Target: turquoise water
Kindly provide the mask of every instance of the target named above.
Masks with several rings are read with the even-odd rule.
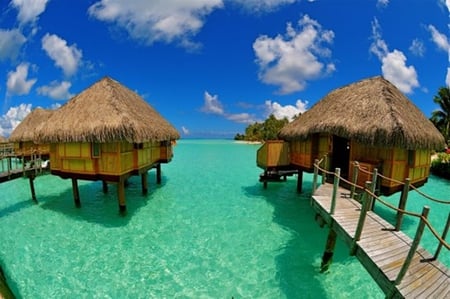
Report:
[[[82,206],[79,210],[74,206],[70,181],[49,175],[39,177],[34,181],[39,204],[31,202],[28,180],[22,179],[0,184],[0,260],[13,292],[20,298],[348,298],[352,297],[383,298],[383,294],[354,256],[350,257],[344,242],[338,241],[333,264],[327,274],[318,273],[328,231],[315,224],[313,211],[309,204],[312,175],[304,174],[303,195],[296,194],[296,176],[283,183],[273,183],[265,190],[258,181],[261,170],[256,167],[256,152],[258,145],[239,144],[224,140],[180,140],[174,149],[175,157],[171,163],[162,166],[163,183],[157,186],[154,169],[149,174],[149,193],[145,196],[141,194],[140,177],[132,177],[126,191],[128,214],[123,217],[119,215],[115,186],[109,186],[109,194],[103,194],[101,182],[79,181],[79,187]],[[449,197],[450,183],[433,177],[424,189],[437,198]],[[438,209],[431,204],[430,216],[444,222],[449,211],[449,206]],[[408,233],[415,234],[415,223],[407,218],[404,223]],[[420,199],[409,201],[409,208],[421,210]],[[448,251],[444,250],[440,253],[448,266],[450,262]],[[375,208],[389,218],[394,216],[381,207]],[[434,242],[427,241],[428,247],[435,248]],[[387,198],[395,203],[395,197]]]

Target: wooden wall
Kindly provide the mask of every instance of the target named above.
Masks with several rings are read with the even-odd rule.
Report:
[[[138,144],[134,144],[126,142],[113,142],[109,143],[64,143],[51,145],[50,161],[51,169],[69,173],[88,174],[121,175],[136,170],[150,166],[160,161],[163,148],[167,153],[167,145],[161,146],[161,142],[147,142]]]
[[[289,147],[289,143],[285,142],[281,140],[273,140],[271,141],[267,141],[258,149],[257,154],[257,165],[262,168],[265,169],[272,167],[281,166],[288,166],[290,163]]]

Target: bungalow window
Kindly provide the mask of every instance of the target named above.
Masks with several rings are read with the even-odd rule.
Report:
[[[92,148],[92,153],[91,153],[93,158],[99,158],[100,156],[100,144],[98,143],[92,143],[92,145],[91,150]]]
[[[134,143],[134,149],[139,149],[137,150],[142,149],[143,149],[143,143]]]

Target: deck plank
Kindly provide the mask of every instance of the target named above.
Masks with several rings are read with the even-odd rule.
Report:
[[[360,239],[357,243],[357,257],[387,296],[395,298],[447,298],[450,294],[450,284],[449,271],[446,266],[438,261],[422,261],[432,255],[419,246],[404,277],[398,286],[394,283],[411,247],[412,241],[407,235],[400,231],[393,231],[393,225],[372,211],[368,211]],[[321,184],[312,196],[312,205],[318,214],[322,215],[329,226],[336,230],[338,236],[344,239],[349,246],[352,244],[361,209],[361,204],[355,200],[349,198],[349,190],[339,187],[334,214],[330,216],[331,198],[333,184]]]

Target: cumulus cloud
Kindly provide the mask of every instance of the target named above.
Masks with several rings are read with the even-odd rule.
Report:
[[[12,60],[16,59],[19,53],[22,46],[26,41],[26,39],[22,33],[18,29],[6,30],[0,29],[0,60],[4,60],[8,59]]]
[[[28,75],[29,63],[22,63],[17,66],[15,71],[8,72],[7,77],[7,95],[25,95],[29,93],[32,86],[36,83],[37,79],[27,79]]]
[[[46,96],[48,96],[53,99],[62,100],[68,99],[74,96],[73,95],[73,94],[69,92],[70,86],[71,88],[71,83],[67,81],[57,82],[58,81],[53,81],[49,84],[51,85],[46,85],[42,86],[37,89],[38,94]]]
[[[89,7],[88,11],[89,15],[99,20],[114,24],[127,31],[131,38],[142,41],[146,44],[150,45],[156,42],[162,42],[169,43],[176,42],[188,48],[199,46],[191,40],[203,27],[205,17],[215,9],[223,7],[223,0],[186,0],[182,1],[176,0],[155,1],[141,0],[130,0],[126,1],[118,0],[101,0]]]
[[[17,126],[31,111],[31,104],[25,104],[23,103],[18,106],[14,107],[10,107],[6,114],[0,117],[0,136],[8,137],[11,133]]]
[[[388,6],[389,2],[389,0],[377,0],[377,7],[381,7],[379,8],[383,7],[383,8]]]
[[[273,114],[276,119],[282,119],[286,118],[290,121],[291,121],[297,116],[304,113],[307,109],[308,101],[305,101],[297,100],[295,106],[291,105],[282,106],[281,104],[269,100],[265,101],[265,106],[267,113],[268,116],[272,114]]]
[[[12,0],[10,4],[18,10],[18,19],[21,24],[29,23],[33,23],[37,20],[38,16],[42,14],[45,10],[48,0]]]
[[[389,51],[387,43],[382,38],[380,26],[376,17],[372,23],[372,36],[373,42],[370,47],[370,51],[378,57],[382,64],[382,73],[385,78],[391,82],[404,93],[411,93],[415,87],[419,87],[419,84],[416,71],[414,66],[406,66],[406,57],[401,51],[397,50]]]
[[[56,66],[61,68],[66,76],[70,76],[74,74],[77,70],[81,62],[82,55],[82,51],[78,49],[75,45],[68,46],[66,40],[65,40],[54,34],[47,33],[42,39],[42,48],[47,54],[54,62]]]
[[[224,109],[222,104],[219,100],[217,95],[212,95],[205,90],[204,97],[204,103],[200,110],[205,113],[218,115],[224,117],[224,118],[234,122],[248,124],[253,123],[257,120],[251,114],[247,113],[236,113],[238,114],[227,113]]]
[[[324,62],[331,57],[331,50],[324,46],[327,44],[332,44],[334,37],[334,32],[329,30],[324,30],[318,22],[305,15],[298,22],[296,28],[290,23],[287,24],[286,33],[272,38],[265,35],[259,36],[252,45],[256,56],[256,61],[259,67],[259,78],[265,83],[279,86],[279,93],[286,94],[302,90],[306,87],[307,81],[316,79],[320,77],[335,71],[335,65],[331,62]]]

